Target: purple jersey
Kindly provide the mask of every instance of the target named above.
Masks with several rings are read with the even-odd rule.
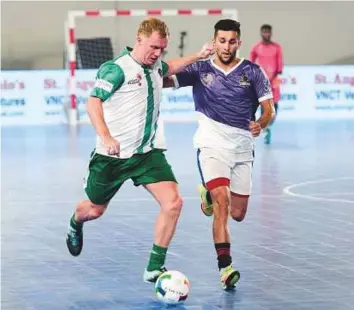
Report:
[[[256,103],[272,98],[272,93],[270,83],[267,77],[261,68],[257,65],[247,60],[243,59],[233,68],[226,72],[215,64],[213,60],[209,60],[197,62],[189,66],[183,71],[177,74],[175,79],[176,87],[193,86],[193,94],[196,111],[217,122],[241,129],[249,131],[249,124],[252,119],[253,108]]]

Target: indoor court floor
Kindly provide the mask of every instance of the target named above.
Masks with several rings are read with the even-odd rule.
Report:
[[[191,281],[190,295],[185,304],[175,309],[208,310],[214,309],[235,310],[352,310],[354,306],[354,120],[324,121],[280,121],[276,122],[272,145],[264,146],[262,137],[257,140],[253,178],[254,190],[246,219],[241,223],[231,222],[233,264],[241,271],[241,278],[236,291],[227,292],[221,291],[211,231],[212,219],[201,215],[197,189],[199,178],[192,141],[195,124],[166,124],[166,134],[169,148],[167,156],[179,181],[184,201],[184,206],[175,237],[170,247],[166,267],[184,272]],[[165,309],[154,297],[153,285],[142,282],[142,276],[153,241],[153,227],[158,208],[147,192],[128,181],[114,199],[103,218],[84,225],[84,250],[78,258],[71,257],[66,248],[65,238],[68,222],[76,203],[84,197],[82,182],[95,141],[94,132],[88,124],[72,128],[65,125],[40,127],[2,127],[1,172],[2,176],[1,221],[1,304],[3,310],[76,310]]]

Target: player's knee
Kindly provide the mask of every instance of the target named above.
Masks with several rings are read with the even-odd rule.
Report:
[[[243,221],[246,215],[248,206],[249,195],[243,195],[232,193],[231,194],[231,203],[230,214],[233,219],[238,222],[239,222]]]
[[[177,218],[180,214],[182,209],[183,203],[183,201],[181,197],[176,193],[177,194],[173,196],[163,207],[164,211],[174,217],[177,216]]]
[[[91,212],[90,213],[91,217],[95,219],[101,217],[104,213],[106,210],[107,205],[100,205],[92,204]]]
[[[217,195],[214,201],[219,207],[220,208],[224,209],[228,209],[229,201],[228,195],[226,194],[220,194],[222,195]]]
[[[237,221],[238,222],[242,222],[244,220],[246,213],[246,211],[244,210],[231,210],[230,214],[233,220]]]
[[[213,201],[216,206],[215,210],[214,211],[214,216],[222,216],[227,217],[229,206],[230,200],[229,196],[228,189],[227,187],[218,187],[220,188],[216,188],[211,191],[211,195],[213,199]]]

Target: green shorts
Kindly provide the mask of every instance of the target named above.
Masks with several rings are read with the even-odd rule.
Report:
[[[94,153],[89,164],[89,172],[85,182],[85,190],[87,195],[91,202],[102,205],[109,202],[126,180],[131,179],[136,187],[142,184],[149,184],[164,181],[168,181],[177,182],[170,165],[168,163],[162,150],[155,149],[145,154],[136,154],[127,159],[121,159]]]

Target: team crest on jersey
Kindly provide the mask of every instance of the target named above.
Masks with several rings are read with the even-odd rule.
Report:
[[[201,75],[201,79],[202,83],[206,86],[210,86],[214,79],[213,75],[210,73],[206,73]]]
[[[248,79],[248,78],[245,73],[242,73],[241,77],[239,82],[240,86],[245,87],[247,87],[251,85]]]
[[[160,77],[163,77],[163,73],[161,68],[158,69],[158,75],[159,73]]]

